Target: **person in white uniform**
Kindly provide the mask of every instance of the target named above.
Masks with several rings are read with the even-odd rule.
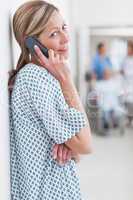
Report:
[[[128,125],[131,125],[133,118],[133,41],[129,40],[131,41],[128,41],[127,55],[123,61],[121,69],[122,75],[123,73],[124,82],[123,87],[124,85],[125,94],[124,98],[125,100],[125,104],[127,109],[129,122]]]

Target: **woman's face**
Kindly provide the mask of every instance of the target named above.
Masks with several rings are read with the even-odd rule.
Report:
[[[66,23],[64,22],[63,18],[59,12],[55,11],[51,16],[47,24],[47,26],[45,30],[40,34],[38,38],[41,43],[46,47],[49,49],[53,49],[55,53],[59,53],[57,54],[62,55],[67,59],[68,58],[69,50],[69,40],[68,27]]]

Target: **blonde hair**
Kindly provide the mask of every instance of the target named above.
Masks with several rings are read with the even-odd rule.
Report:
[[[51,16],[54,11],[58,11],[58,8],[57,8],[53,5],[45,1],[41,0],[35,0],[33,1],[29,1],[21,5],[16,11],[13,17],[13,30],[15,37],[15,38],[19,45],[21,49],[21,53],[17,63],[16,69],[11,71],[10,73],[8,85],[9,87],[9,91],[12,91],[13,86],[17,72],[26,64],[29,62],[30,62],[29,57],[29,52],[25,45],[25,43],[24,41],[26,36],[35,36],[37,37],[45,28]]]

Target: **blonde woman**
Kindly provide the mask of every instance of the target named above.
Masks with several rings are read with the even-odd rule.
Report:
[[[58,9],[54,6],[44,1],[28,1],[20,6],[15,13],[13,19],[13,28],[15,37],[21,49],[21,54],[16,69],[11,72],[9,80],[10,102],[11,158],[11,194],[12,200],[82,200],[80,190],[78,177],[76,173],[76,160],[80,154],[87,154],[91,152],[91,134],[89,124],[84,110],[73,82],[67,61],[69,48],[69,38],[67,26]],[[49,58],[44,56],[38,47],[34,47],[36,54],[31,55],[25,45],[25,38],[28,36],[34,36],[44,45],[48,48]]]

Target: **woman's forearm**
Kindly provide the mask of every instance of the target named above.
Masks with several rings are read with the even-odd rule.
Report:
[[[82,104],[76,88],[73,81],[71,77],[69,77],[64,80],[61,80],[60,83],[61,88],[65,99],[70,108],[71,107],[72,107],[83,113],[86,119],[86,126],[80,130],[80,131],[77,135],[76,133],[76,137],[73,138],[65,143],[69,147],[77,153],[83,154],[90,153],[91,151],[91,134],[89,122],[87,117],[86,113]]]
[[[67,78],[66,80],[62,80],[61,79],[60,84],[64,97],[66,101],[69,106],[69,107],[73,107],[80,111],[85,113],[85,111],[82,104],[78,94],[77,90],[71,77]]]

